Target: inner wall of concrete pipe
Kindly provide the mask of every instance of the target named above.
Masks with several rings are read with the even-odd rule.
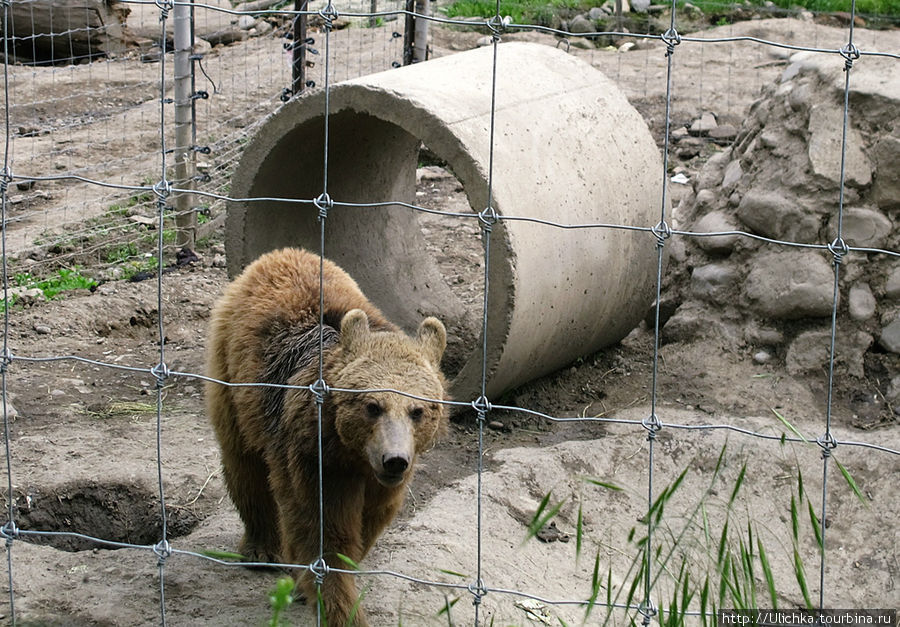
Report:
[[[468,293],[461,299],[448,283],[454,276],[452,265],[457,261],[482,255],[477,219],[428,215],[403,206],[352,208],[337,206],[329,209],[325,226],[325,255],[343,268],[358,282],[368,297],[393,321],[412,333],[426,315],[438,316],[448,329],[448,347],[442,367],[450,378],[458,374],[481,341],[481,305],[472,308],[471,291],[483,292],[483,276],[477,285],[464,286]],[[433,200],[416,196],[416,172],[421,141],[394,124],[355,111],[341,111],[329,116],[328,196],[341,202],[368,203],[393,200],[435,208]],[[254,197],[317,198],[322,192],[324,180],[324,118],[316,116],[281,137],[259,166],[248,195]],[[299,246],[318,252],[320,245],[320,227],[316,206],[268,201],[248,204],[243,231],[247,250],[260,251],[286,246]],[[454,210],[470,210],[459,185]],[[447,258],[448,245],[453,249],[454,259]]]

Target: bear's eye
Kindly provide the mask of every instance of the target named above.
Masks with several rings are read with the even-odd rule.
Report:
[[[424,415],[424,409],[421,407],[416,407],[410,410],[409,415],[412,420],[416,422],[422,419]]]
[[[365,408],[366,415],[370,418],[378,418],[383,412],[382,408],[377,402],[371,401],[366,403]]]

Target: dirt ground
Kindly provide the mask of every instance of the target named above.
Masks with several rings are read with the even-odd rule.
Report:
[[[171,268],[162,281],[164,360],[173,374],[164,381],[160,428],[161,480],[157,472],[157,383],[147,370],[159,362],[157,282],[110,280],[52,301],[22,302],[9,310],[8,400],[16,410],[9,426],[9,454],[17,527],[78,533],[117,542],[154,546],[160,537],[159,481],[164,489],[171,546],[179,551],[234,551],[242,529],[223,487],[215,441],[203,414],[203,383],[188,373],[202,373],[205,334],[211,305],[226,283],[220,227],[202,241],[195,262]],[[639,425],[549,421],[525,412],[495,410],[484,433],[484,584],[553,599],[589,598],[595,553],[603,576],[600,600],[629,586],[628,563],[636,549],[628,534],[646,510],[648,455],[645,432]],[[766,441],[734,433],[664,428],[656,440],[655,495],[687,467],[691,470],[661,537],[677,537],[680,522],[695,532],[703,527],[686,512],[707,494],[718,494],[708,516],[717,538],[727,495],[747,462],[746,486],[734,520],[751,521],[768,540],[781,606],[803,604],[792,564],[790,505],[800,468],[812,508],[821,509],[822,465],[818,446],[777,443],[785,429],[775,410],[813,440],[825,431],[825,377],[793,378],[779,362],[756,364],[752,347],[667,343],[660,348],[656,412],[664,423],[733,425],[775,437]],[[401,515],[363,565],[458,586],[438,589],[388,576],[373,577],[365,603],[374,625],[472,624],[471,594],[464,587],[475,580],[475,504],[478,430],[470,414],[459,412],[446,438],[424,458]],[[66,69],[36,68],[14,74],[13,98],[44,93],[40,106],[14,110],[13,126],[25,128],[13,153],[15,173],[83,172],[85,176],[137,184],[158,168],[153,72],[159,67],[133,61]],[[151,550],[117,549],[70,536],[44,535],[7,543],[19,625],[159,625],[160,590],[158,558]],[[872,450],[841,446],[835,454],[858,482],[864,506],[830,466],[825,605],[833,607],[897,607],[900,533],[896,523],[898,456]],[[652,412],[653,338],[645,323],[618,345],[577,360],[571,367],[491,400],[562,418],[589,417],[638,422]],[[96,251],[134,234],[126,229],[104,231],[105,243],[83,238],[75,245],[60,245],[64,235],[92,230],[117,194],[69,182],[40,182],[14,210],[9,242],[14,271],[34,271],[76,259],[87,276],[112,277],[112,264]],[[213,77],[238,76],[201,106],[200,140],[217,147],[208,158],[214,185],[223,185],[241,141],[273,105],[272,90],[285,73],[280,39],[262,37],[212,52],[205,66]],[[737,125],[761,87],[783,71],[789,52],[750,44],[684,44],[675,57],[673,124],[687,125],[708,110]],[[276,573],[221,565],[177,551],[165,560],[165,609],[169,624],[264,624]],[[571,49],[615,79],[659,139],[664,124],[665,47],[643,41],[633,51]],[[480,261],[475,230],[450,232],[439,220],[426,219],[422,225],[450,285],[477,308],[480,296]],[[859,421],[859,398],[872,396],[866,379],[842,382],[830,417],[837,440],[867,442],[900,450],[900,432],[894,407],[879,404],[887,419]],[[702,37],[748,35],[797,44],[840,47],[847,36],[843,29],[796,20],[762,20],[705,31]],[[485,624],[579,623],[584,610],[490,592],[480,608]],[[420,170],[419,197],[422,205],[454,211],[468,203],[453,176],[434,166]],[[557,542],[521,541],[542,496],[550,491],[569,500],[559,511]],[[813,598],[819,598],[818,553],[800,496],[805,535],[797,542]],[[105,112],[92,111],[90,99],[65,100],[67,89],[106,94],[126,83],[131,99]],[[433,35],[436,55],[471,48],[483,34],[438,29]],[[692,176],[719,145],[704,142],[692,156],[673,157],[672,171]],[[897,52],[896,34],[856,29],[858,46]],[[351,43],[384,61],[391,25]],[[708,485],[720,449],[728,444],[726,482],[711,491]],[[576,503],[583,504],[584,555],[575,559]],[[618,484],[623,493],[584,489],[584,475]],[[313,624],[309,609],[297,604],[287,614],[292,624]],[[684,554],[710,551],[701,538],[682,544]],[[552,36],[522,33],[507,37],[558,44]],[[761,606],[769,604],[760,570],[756,570]],[[351,29],[334,34],[336,42],[359,35]],[[671,184],[675,206],[687,187]],[[68,127],[56,123],[68,115],[83,121]],[[605,612],[596,611],[584,622],[599,625]],[[9,622],[12,608],[4,602],[0,614]]]

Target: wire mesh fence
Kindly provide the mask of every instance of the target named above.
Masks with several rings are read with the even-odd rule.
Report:
[[[566,43],[609,36],[643,45],[648,69],[635,76],[591,48],[576,52],[614,78],[634,101],[663,95],[653,126],[664,156],[659,222],[645,225],[560,224],[550,214],[538,222],[544,228],[628,229],[643,232],[657,252],[656,309],[653,321],[648,415],[637,419],[554,415],[486,398],[484,372],[480,396],[450,403],[475,412],[475,521],[467,530],[477,545],[470,581],[450,583],[401,572],[345,570],[359,577],[394,577],[470,597],[476,625],[485,621],[479,609],[486,595],[508,595],[585,608],[608,605],[645,624],[679,615],[657,592],[660,528],[653,515],[661,510],[659,434],[671,431],[726,431],[779,443],[817,443],[823,481],[813,517],[822,522],[816,555],[819,580],[812,606],[829,607],[825,578],[834,549],[826,530],[835,473],[833,450],[861,448],[894,464],[899,451],[875,441],[857,441],[836,437],[831,425],[840,278],[845,257],[852,252],[897,259],[899,251],[850,247],[842,237],[845,185],[846,130],[852,110],[849,96],[854,64],[873,56],[898,61],[900,54],[878,49],[878,33],[867,33],[873,41],[860,41],[854,31],[854,5],[841,43],[814,28],[789,41],[769,41],[728,24],[720,37],[682,36],[679,27],[683,8],[672,2],[666,27],[644,33],[599,32],[573,33],[563,28],[516,23],[496,11],[481,23],[430,16],[415,16],[432,22],[434,41],[440,42],[439,27],[470,28],[492,48],[495,60],[504,53],[500,41],[527,32],[546,32]],[[158,577],[158,622],[167,623],[167,580],[174,557],[189,556],[227,567],[235,564],[180,548],[169,540],[172,514],[165,501],[165,418],[170,405],[165,391],[172,380],[206,381],[202,372],[173,368],[166,338],[165,260],[173,257],[178,247],[172,198],[180,192],[192,192],[195,202],[189,211],[215,223],[229,198],[229,179],[242,148],[291,83],[290,61],[283,36],[296,11],[255,11],[253,15],[273,16],[272,33],[195,59],[193,149],[198,164],[190,182],[172,179],[172,75],[166,33],[176,2],[128,2],[156,20],[157,40],[147,48],[92,63],[77,63],[99,56],[94,42],[77,54],[73,42],[82,22],[52,29],[67,45],[49,45],[49,59],[37,62],[38,35],[9,35],[4,41],[6,140],[2,187],[4,307],[3,386],[8,518],[2,530],[6,540],[10,621],[16,623],[16,543],[60,536],[97,546],[124,548],[152,554]],[[822,431],[818,434],[771,434],[733,424],[679,423],[659,409],[660,304],[664,295],[664,251],[672,239],[725,236],[758,239],[770,245],[810,248],[831,255],[834,278],[828,370],[824,389]],[[816,244],[782,241],[742,231],[692,232],[672,228],[668,157],[673,153],[673,121],[680,105],[694,98],[703,103],[703,81],[730,81],[733,64],[767,64],[760,51],[771,49],[826,54],[845,66],[843,137],[840,154],[841,179],[833,238]],[[526,414],[550,422],[590,422],[617,425],[646,437],[646,505],[638,592],[627,602],[591,598],[545,599],[540,591],[496,588],[482,572],[484,433],[493,412]],[[62,532],[20,527],[15,495],[15,444],[7,402],[8,382],[19,367],[65,362],[77,370],[102,367],[153,381],[147,391],[155,410],[155,453],[158,482],[158,533],[144,544],[97,537],[90,529]],[[10,329],[16,270],[24,258],[29,274],[69,268],[88,258],[103,260],[110,280],[147,272],[156,279],[156,312],[149,315],[158,346],[141,361],[56,354],[51,347],[40,355],[17,354]],[[402,30],[396,26],[408,15],[405,7],[340,6],[329,2],[303,12],[318,30],[305,44],[311,57],[308,88],[328,91],[336,81],[391,67],[402,58]],[[490,170],[487,207],[466,216],[484,248],[480,266],[487,277],[492,263],[491,231],[498,222],[523,219],[514,215],[499,215],[492,209],[491,186],[503,173]],[[328,209],[342,205],[342,199],[328,196],[328,163],[320,196],[293,201],[319,212],[321,229],[328,229]],[[242,13],[194,3],[195,23],[220,13],[237,18]],[[680,608],[682,617],[711,616],[711,609],[696,601]],[[320,562],[283,566],[312,571],[324,582],[332,569]],[[4,33],[17,33],[11,23],[15,2],[4,4]],[[481,304],[481,324],[486,329],[489,306],[486,285]],[[345,16],[360,21],[357,28],[337,28]],[[733,44],[725,61],[713,51],[725,43]],[[494,137],[492,125],[483,139],[489,147],[503,139]],[[673,86],[675,76],[686,76],[678,94]],[[93,88],[92,75],[102,76],[102,90]],[[740,84],[733,88],[758,91],[759,85]],[[320,387],[309,391],[323,396],[335,391]],[[493,103],[496,80],[486,98]]]

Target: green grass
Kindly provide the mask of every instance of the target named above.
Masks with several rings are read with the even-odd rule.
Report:
[[[514,24],[550,25],[554,16],[564,19],[602,4],[602,0],[502,0],[498,11],[501,16],[510,16]],[[444,9],[448,18],[477,17],[488,19],[497,13],[497,2],[490,0],[457,0]],[[849,12],[851,7],[850,0],[774,0],[775,5],[781,9],[794,11],[804,9],[816,12]],[[692,4],[710,16],[713,24],[727,24],[731,21],[728,16],[737,11],[746,12],[746,5],[734,2],[729,3],[718,0],[690,0]],[[900,17],[900,0],[857,0],[856,9],[857,14]],[[748,0],[751,6],[765,8],[765,0]],[[687,0],[677,0],[676,5],[682,8]]]
[[[17,287],[36,288],[41,290],[47,299],[52,299],[63,292],[81,289],[89,289],[97,285],[97,281],[82,274],[80,268],[76,267],[70,269],[64,268],[58,269],[56,275],[43,279],[37,279],[28,273],[16,274],[13,278],[13,282]]]
[[[595,4],[589,0],[505,0],[500,3],[500,16],[511,16],[513,23],[546,25],[550,23],[552,16],[559,14],[573,14],[581,11],[585,11]],[[446,14],[449,18],[462,17],[479,17],[487,19],[495,15],[497,6],[495,1],[488,0],[458,0],[446,7]]]

